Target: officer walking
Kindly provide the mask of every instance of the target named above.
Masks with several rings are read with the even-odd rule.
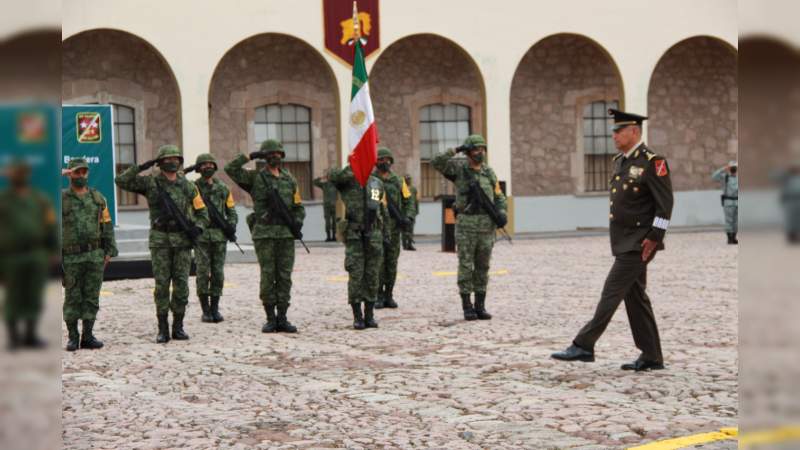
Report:
[[[721,195],[721,202],[723,209],[725,218],[726,232],[728,239],[728,244],[738,244],[737,234],[738,230],[738,178],[737,173],[738,165],[736,161],[730,161],[727,165],[716,170],[712,175],[712,179],[722,184],[723,191]]]
[[[99,308],[99,299],[104,270],[111,258],[118,255],[111,218],[106,199],[98,190],[88,187],[89,166],[85,158],[72,158],[62,173],[70,178],[70,187],[62,191],[62,260],[64,275],[63,281],[65,289],[63,309],[63,316],[68,332],[67,352],[79,349],[100,349],[104,344],[93,335],[93,328]],[[78,329],[78,320],[82,320],[82,335]]]
[[[183,155],[176,145],[165,145],[159,148],[156,158],[137,166],[132,166],[116,177],[115,182],[119,188],[146,196],[149,207],[150,224],[149,245],[155,283],[154,298],[158,323],[157,343],[167,343],[170,339],[168,313],[172,310],[173,318],[171,338],[177,340],[186,340],[190,338],[184,330],[183,321],[189,295],[189,279],[191,264],[191,251],[203,229],[208,227],[209,220],[205,205],[195,185],[177,172],[183,163]],[[156,164],[160,170],[157,174],[138,175]],[[170,284],[173,290],[170,296]]]
[[[434,168],[455,184],[456,190],[455,208],[457,212],[456,241],[459,262],[458,273],[458,286],[465,320],[488,320],[492,318],[485,307],[489,267],[497,228],[503,228],[507,222],[507,210],[506,199],[501,190],[496,174],[485,162],[487,145],[483,136],[475,134],[466,138],[462,146],[457,149],[459,153],[463,152],[466,157],[455,157],[456,151],[451,149],[434,157],[432,164]],[[477,182],[479,187],[493,204],[501,223],[495,223],[477,198],[469,194],[469,184]],[[474,306],[470,298],[473,292],[475,297]]]
[[[337,191],[335,186],[330,182],[329,177],[330,170],[327,170],[324,176],[313,179],[313,185],[319,187],[323,192],[323,210],[325,225],[326,238],[325,242],[332,242],[336,241],[336,211]]]
[[[552,354],[555,359],[569,361],[577,360],[587,362],[595,361],[594,346],[611,320],[620,302],[624,299],[635,345],[643,352],[634,362],[622,365],[621,369],[640,371],[664,369],[664,365],[657,325],[650,300],[646,293],[647,266],[658,250],[664,249],[663,240],[670,221],[673,204],[673,196],[668,165],[665,159],[651,151],[642,140],[642,124],[647,117],[611,109],[609,113],[614,117],[613,138],[619,152],[614,159],[615,164],[610,186],[610,242],[615,261],[609,273],[593,318],[581,329],[570,347],[563,351]]]
[[[263,333],[281,332],[294,333],[298,330],[287,320],[287,312],[290,304],[292,281],[291,277],[295,259],[294,236],[286,220],[293,220],[300,228],[305,218],[305,209],[302,203],[297,182],[288,170],[281,168],[281,161],[286,156],[281,143],[270,138],[262,143],[259,151],[247,155],[241,154],[225,165],[225,171],[232,180],[252,196],[254,207],[254,220],[252,230],[252,236],[261,273],[260,286],[260,297],[266,313],[267,321],[262,328]],[[242,167],[251,159],[266,159],[266,167],[262,170],[249,170]],[[291,218],[281,217],[280,208],[288,209]]]
[[[410,191],[414,213],[407,231],[402,233],[403,247],[404,250],[413,251],[417,251],[413,244],[414,244],[414,230],[416,218],[419,214],[419,197],[418,191],[412,181],[412,177],[410,174],[406,174],[404,178],[409,191]]]

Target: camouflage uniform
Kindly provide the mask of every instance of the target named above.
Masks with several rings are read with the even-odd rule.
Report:
[[[345,270],[349,273],[348,288],[348,301],[353,309],[355,329],[362,329],[369,326],[377,327],[373,315],[374,304],[377,297],[381,264],[383,256],[384,242],[388,237],[384,225],[387,219],[385,192],[383,182],[373,175],[367,182],[365,202],[365,188],[358,183],[350,167],[331,170],[330,178],[340,193],[346,209],[344,237],[345,235]],[[362,232],[365,222],[365,215],[373,218],[369,235],[362,239]],[[366,317],[362,316],[361,303],[364,303]]]
[[[725,219],[726,230],[729,245],[739,243],[735,236],[738,232],[738,176],[734,173],[728,173],[728,167],[737,167],[736,161],[731,161],[727,167],[723,167],[715,171],[712,175],[712,180],[722,183],[723,192],[721,198]]]
[[[416,218],[419,214],[419,196],[417,188],[412,183],[412,179],[410,175],[405,175],[405,181],[411,195],[412,202],[414,213],[411,218],[411,224],[408,231],[402,233],[403,250],[416,250],[413,245],[414,243],[414,230]]]
[[[480,187],[493,202],[498,211],[504,216],[506,215],[506,199],[500,188],[497,177],[492,169],[484,163],[477,171],[470,168],[466,158],[454,158],[456,152],[451,149],[446,152],[438,155],[432,160],[432,166],[455,184],[456,196],[455,208],[457,212],[456,233],[456,242],[459,261],[458,274],[458,285],[466,318],[472,319],[471,308],[469,301],[470,294],[475,293],[475,311],[480,319],[483,304],[486,294],[491,256],[497,227],[488,214],[475,204],[469,197],[468,187],[471,180],[477,177]],[[487,146],[481,135],[472,135],[466,139],[464,146],[473,149]]]
[[[313,184],[323,190],[323,208],[325,224],[326,238],[326,242],[335,241],[336,227],[336,211],[337,191],[335,186],[328,180],[327,180],[320,177],[313,180]]]
[[[99,191],[91,188],[83,194],[79,194],[72,188],[62,190],[62,257],[64,276],[63,281],[65,289],[63,309],[63,319],[67,325],[69,336],[68,350],[76,350],[78,343],[77,320],[83,320],[83,334],[80,341],[80,348],[99,348],[104,345],[93,337],[92,330],[99,307],[99,298],[105,264],[104,257],[114,257],[118,255],[111,218],[106,199]],[[70,160],[68,168],[74,170],[84,168],[88,169],[88,165],[83,158],[75,158]]]

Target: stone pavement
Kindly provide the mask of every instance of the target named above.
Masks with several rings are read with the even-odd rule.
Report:
[[[310,256],[298,250],[290,319],[301,331],[295,335],[259,333],[265,316],[257,298],[258,270],[253,264],[230,265],[222,309],[226,322],[202,325],[197,302],[193,295],[185,327],[192,340],[157,346],[151,279],[107,282],[95,334],[107,344],[101,351],[63,352],[63,436],[65,449],[146,449],[179,448],[266,449],[273,448],[612,449],[732,426],[737,424],[737,248],[724,243],[725,236],[718,232],[669,235],[666,248],[650,266],[648,288],[659,323],[668,370],[651,373],[630,373],[619,370],[619,365],[637,357],[622,305],[596,349],[598,360],[592,364],[555,362],[548,354],[564,348],[593,311],[612,260],[606,236],[503,242],[496,244],[487,305],[495,320],[464,323],[456,288],[456,255],[439,253],[437,245],[421,244],[418,252],[402,252],[396,294],[399,310],[378,310],[380,329],[354,332],[347,300],[342,248],[314,248]],[[736,448],[733,442],[697,447],[708,449]]]

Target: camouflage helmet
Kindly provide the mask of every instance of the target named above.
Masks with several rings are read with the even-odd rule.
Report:
[[[486,142],[483,136],[479,134],[474,134],[467,137],[462,145],[463,148],[468,149],[473,149],[478,147],[482,147],[486,148],[487,146]]]
[[[282,144],[278,141],[273,139],[267,139],[261,143],[260,151],[269,153],[274,152],[280,152],[282,159],[286,157]]]
[[[169,144],[170,145],[164,145],[160,147],[157,153],[156,160],[160,161],[160,160],[171,157],[175,157],[179,158],[181,165],[184,159],[181,151],[177,146]]]
[[[377,159],[385,158],[389,158],[390,159],[392,164],[394,164],[394,160],[393,155],[390,149],[386,147],[380,147],[378,150],[377,155]]]
[[[216,159],[209,153],[204,153],[199,155],[198,155],[195,162],[195,166],[198,167],[202,164],[205,163],[209,163],[209,162],[214,164],[215,169],[218,169],[218,165]]]
[[[67,168],[71,170],[74,170],[82,168],[89,169],[88,164],[85,158],[71,158],[68,163]]]

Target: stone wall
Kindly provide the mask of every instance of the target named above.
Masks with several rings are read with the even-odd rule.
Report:
[[[511,91],[511,129],[512,191],[515,196],[572,194],[583,190],[582,120],[584,104],[602,100],[620,100],[622,96],[622,85],[615,65],[608,55],[592,41],[584,37],[564,34],[546,38],[532,47],[521,60],[513,79]]]
[[[713,170],[738,157],[738,98],[737,55],[725,44],[710,37],[697,37],[682,42],[673,47],[662,56],[653,73],[648,94],[649,123],[648,128],[648,143],[656,153],[662,154],[668,158],[674,190],[714,189],[720,186],[709,178]]]

